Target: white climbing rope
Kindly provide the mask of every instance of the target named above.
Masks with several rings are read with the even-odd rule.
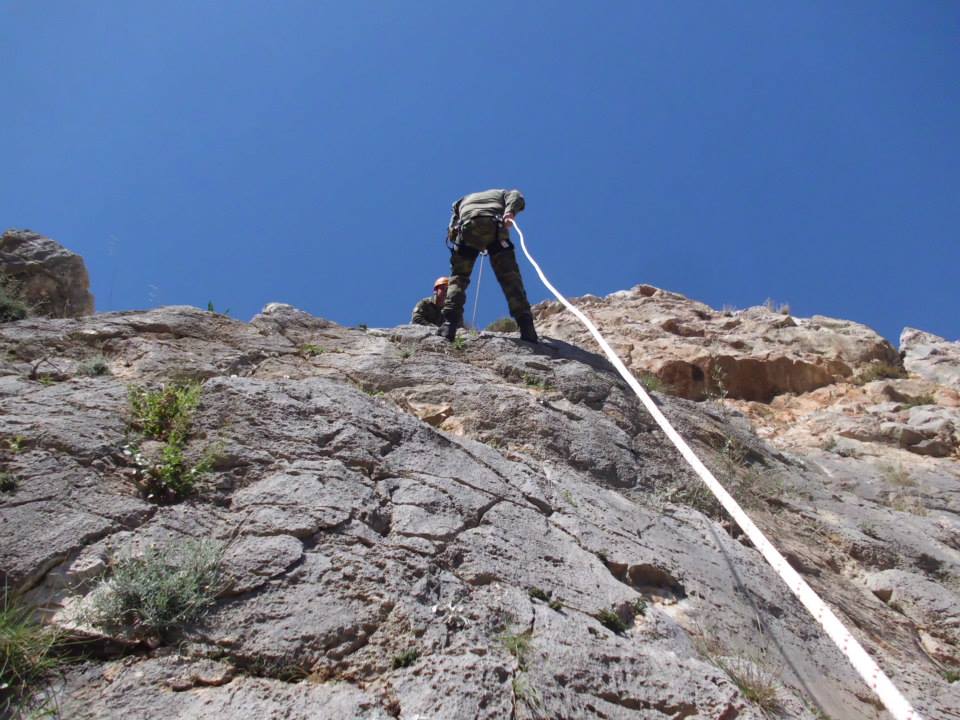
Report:
[[[485,253],[481,253],[479,257],[480,265],[477,282],[473,309],[471,325],[474,330],[476,330],[476,318],[478,309],[480,292],[480,284],[482,280]]]
[[[888,677],[826,604],[785,559],[696,455],[674,428],[589,319],[566,299],[549,281],[526,247],[523,233],[514,219],[512,223],[520,238],[521,248],[543,283],[557,299],[583,323],[603,350],[607,357],[686,460],[789,588],[819,623],[896,720],[922,720],[921,715],[916,712]]]

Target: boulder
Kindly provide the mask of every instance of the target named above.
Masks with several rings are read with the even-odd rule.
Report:
[[[9,289],[20,297],[30,310],[30,314],[61,318],[89,315],[94,312],[94,298],[89,289],[89,276],[82,257],[68,250],[55,241],[29,230],[7,230],[0,238],[0,277],[4,277]]]
[[[951,342],[941,337],[919,330],[907,327],[902,332],[900,338],[900,348],[906,370],[934,382],[960,391],[960,341]]]

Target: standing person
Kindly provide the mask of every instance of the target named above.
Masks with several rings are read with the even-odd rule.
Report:
[[[510,314],[519,326],[521,339],[534,343],[538,342],[530,306],[525,291],[508,229],[515,215],[525,208],[524,196],[517,190],[494,189],[466,195],[453,204],[452,215],[448,229],[448,241],[452,243],[449,289],[442,310],[443,323],[437,333],[452,342],[461,323],[473,266],[480,253],[486,251],[495,274],[507,300]]]
[[[441,312],[447,293],[448,279],[445,275],[436,279],[434,286],[434,294],[418,302],[413,311],[411,319],[411,324],[440,326],[442,322]]]

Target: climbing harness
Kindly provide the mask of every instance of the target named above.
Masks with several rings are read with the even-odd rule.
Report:
[[[896,720],[923,720],[870,655],[864,649],[827,605],[785,559],[696,455],[674,428],[589,319],[555,289],[527,249],[522,231],[514,219],[512,224],[519,236],[522,250],[543,283],[564,307],[572,312],[589,331],[614,366],[677,449],[788,587],[814,617]]]

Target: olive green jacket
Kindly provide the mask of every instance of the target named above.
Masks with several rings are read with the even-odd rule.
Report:
[[[430,296],[419,301],[414,308],[411,319],[411,324],[440,326],[443,321],[441,313],[441,307],[436,304],[435,296]]]
[[[456,236],[458,227],[461,223],[480,216],[502,216],[506,213],[518,213],[525,209],[525,200],[519,190],[492,189],[485,191],[468,194],[454,203],[452,207],[452,214],[448,230],[448,236],[453,240]]]

